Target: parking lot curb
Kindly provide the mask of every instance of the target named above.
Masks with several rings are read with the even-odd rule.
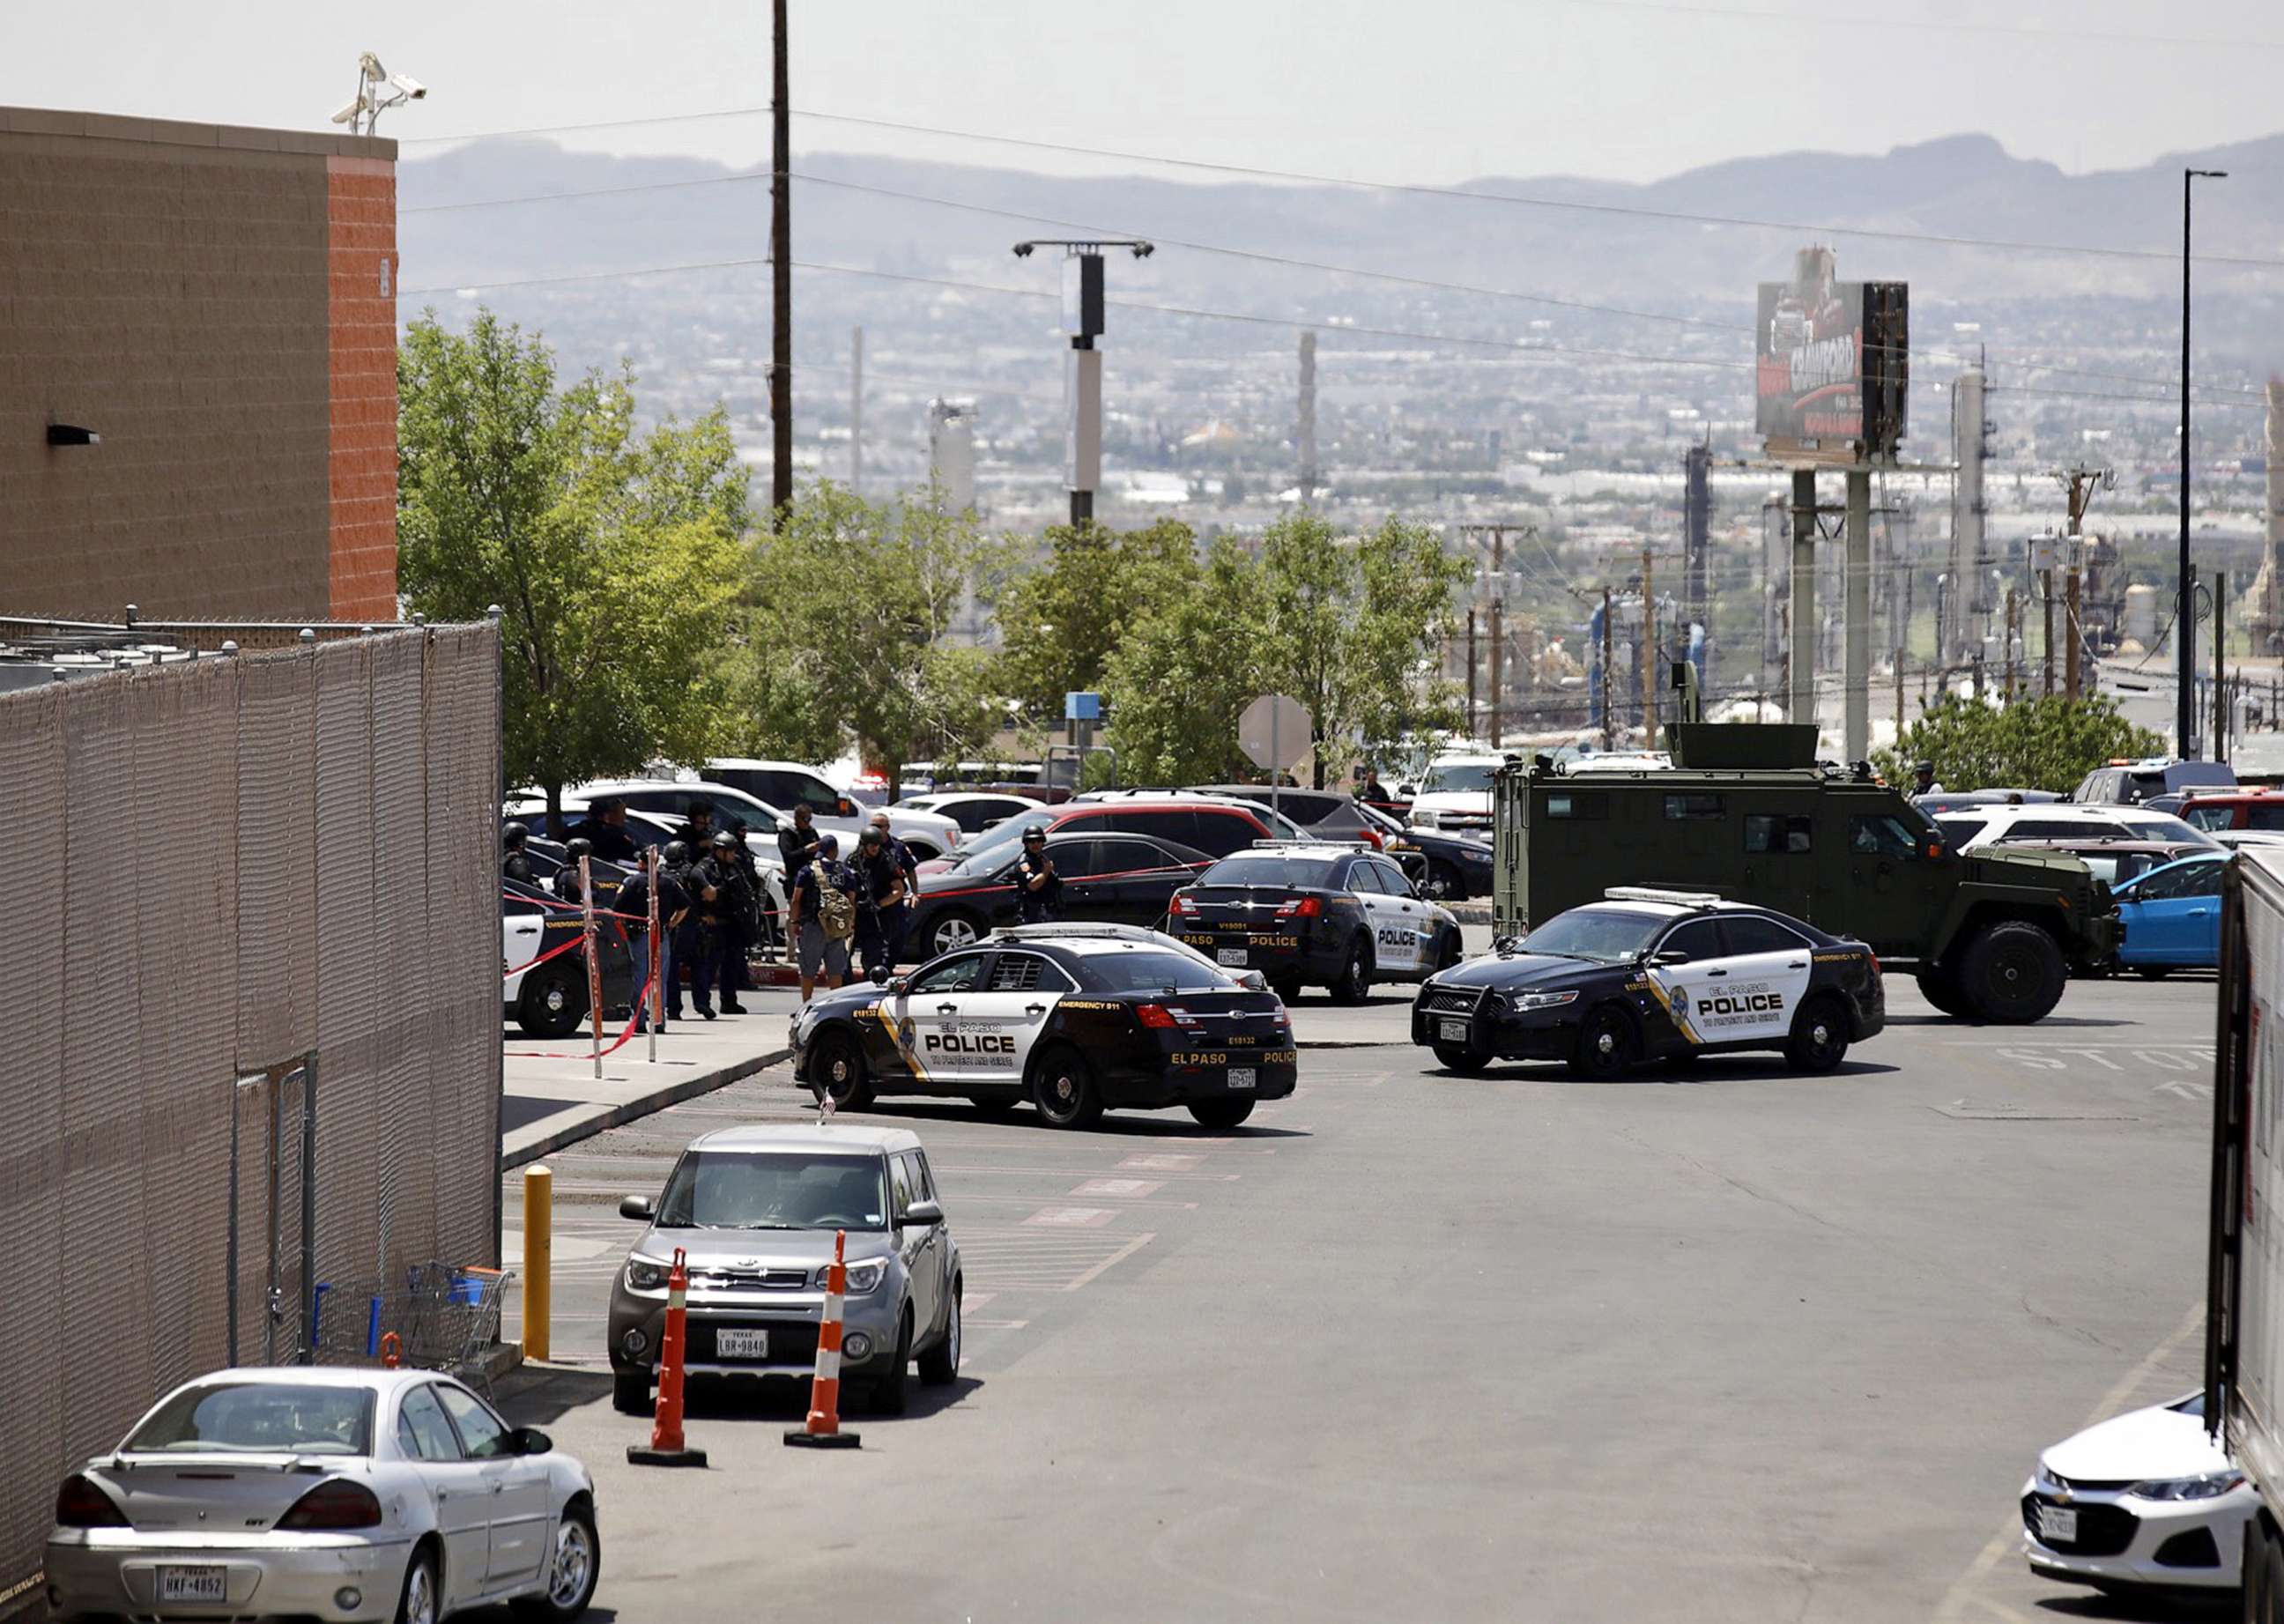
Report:
[[[598,1115],[576,1121],[512,1152],[503,1149],[499,1162],[503,1172],[521,1167],[585,1139],[716,1090],[790,1059],[794,1050],[784,1047],[735,1061],[711,1072],[682,1080],[613,1106]]]

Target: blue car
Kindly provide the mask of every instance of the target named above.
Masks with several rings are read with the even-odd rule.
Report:
[[[2124,934],[2116,960],[2152,980],[2178,968],[2214,968],[2218,963],[2220,922],[2220,891],[2223,871],[2233,854],[2225,851],[2202,852],[2147,871],[2115,890]]]

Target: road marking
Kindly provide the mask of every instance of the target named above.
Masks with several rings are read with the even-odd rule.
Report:
[[[964,1292],[961,1299],[961,1304],[963,1314],[971,1309],[980,1308],[992,1300],[996,1293],[989,1292]]]
[[[1163,1181],[1112,1178],[1094,1178],[1081,1183],[1068,1192],[1072,1197],[1122,1198],[1147,1197],[1163,1187]]]
[[[1062,1288],[1066,1292],[1075,1292],[1090,1284],[1119,1262],[1132,1255],[1154,1239],[1154,1234],[1146,1232],[1139,1235]]]
[[[1959,1608],[1970,1603],[1994,1618],[2027,1620],[2026,1616],[1988,1598],[1969,1596],[1967,1591],[1987,1576],[1998,1562],[2018,1548],[2023,1532],[2018,1511],[1977,1556],[1964,1574],[1947,1591],[1935,1616],[1936,1624],[1960,1618]],[[2077,1430],[2082,1431],[2117,1414],[2159,1366],[2174,1355],[2185,1340],[2205,1326],[2206,1305],[2201,1300],[2192,1303],[2179,1325],[2103,1396]]]
[[[1117,1216],[1117,1210],[1077,1206],[1052,1206],[1041,1208],[1021,1222],[1025,1224],[1049,1227],[1091,1228],[1106,1225]]]
[[[968,1330],[986,1330],[1015,1331],[1026,1328],[1029,1322],[1022,1319],[1006,1320],[981,1320],[971,1318],[963,1318],[964,1327]]]
[[[1142,1170],[1183,1172],[1196,1168],[1204,1159],[1198,1156],[1169,1154],[1138,1154],[1127,1157],[1116,1164],[1119,1167]]]

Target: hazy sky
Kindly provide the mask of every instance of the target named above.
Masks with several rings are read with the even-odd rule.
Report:
[[[1490,174],[1654,178],[1709,160],[1801,147],[1866,152],[1962,130],[1988,130],[2014,152],[2077,170],[2138,165],[2158,154],[2271,133],[2284,123],[2272,88],[2284,66],[2284,16],[2267,0],[1888,0],[1877,6],[1783,0],[792,0],[794,107],[1345,176],[1445,182]],[[390,113],[381,129],[402,139],[760,105],[769,100],[769,5],[762,0],[411,0],[355,8],[329,0],[112,0],[61,7],[0,0],[0,103],[316,129],[348,97],[360,49],[432,85],[429,100]],[[562,139],[616,152],[691,152],[747,165],[767,152],[766,120],[736,117],[591,132]],[[796,121],[795,149],[882,152],[1048,168],[1052,160],[1011,147],[874,134],[817,121]]]

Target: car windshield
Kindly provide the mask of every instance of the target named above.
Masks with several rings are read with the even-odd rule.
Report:
[[[2203,847],[2218,846],[2206,832],[2169,814],[2145,814],[2123,817],[2120,821],[2133,838],[2154,840],[2172,841]]]
[[[1185,954],[1152,950],[1091,955],[1085,963],[1089,976],[1098,988],[1115,992],[1161,990],[1188,991],[1238,991],[1238,984],[1201,959]]]
[[[1618,963],[1639,955],[1672,916],[1628,909],[1592,906],[1563,913],[1528,935],[1520,945],[1523,952],[1580,958],[1600,963]]]
[[[1013,859],[1019,848],[1022,832],[1029,827],[1048,828],[1056,820],[1052,812],[1042,811],[1018,817],[1011,817],[995,825],[985,839],[966,850],[951,867],[957,872],[987,872]]]
[[[1213,865],[1201,875],[1197,883],[1205,886],[1248,886],[1279,889],[1320,887],[1326,886],[1336,859],[1259,853],[1235,855]]]
[[[373,1395],[365,1387],[305,1382],[261,1381],[199,1384],[170,1396],[140,1425],[123,1446],[128,1451],[176,1453],[219,1452],[281,1453],[363,1456],[370,1455]]]
[[[654,1222],[661,1228],[698,1227],[778,1230],[842,1229],[877,1230],[886,1228],[887,1199],[881,1161],[877,1156],[791,1151],[762,1152],[700,1151],[684,1154],[671,1175]]]
[[[1430,768],[1421,786],[1422,792],[1488,792],[1492,789],[1498,765],[1488,762],[1438,764]]]

